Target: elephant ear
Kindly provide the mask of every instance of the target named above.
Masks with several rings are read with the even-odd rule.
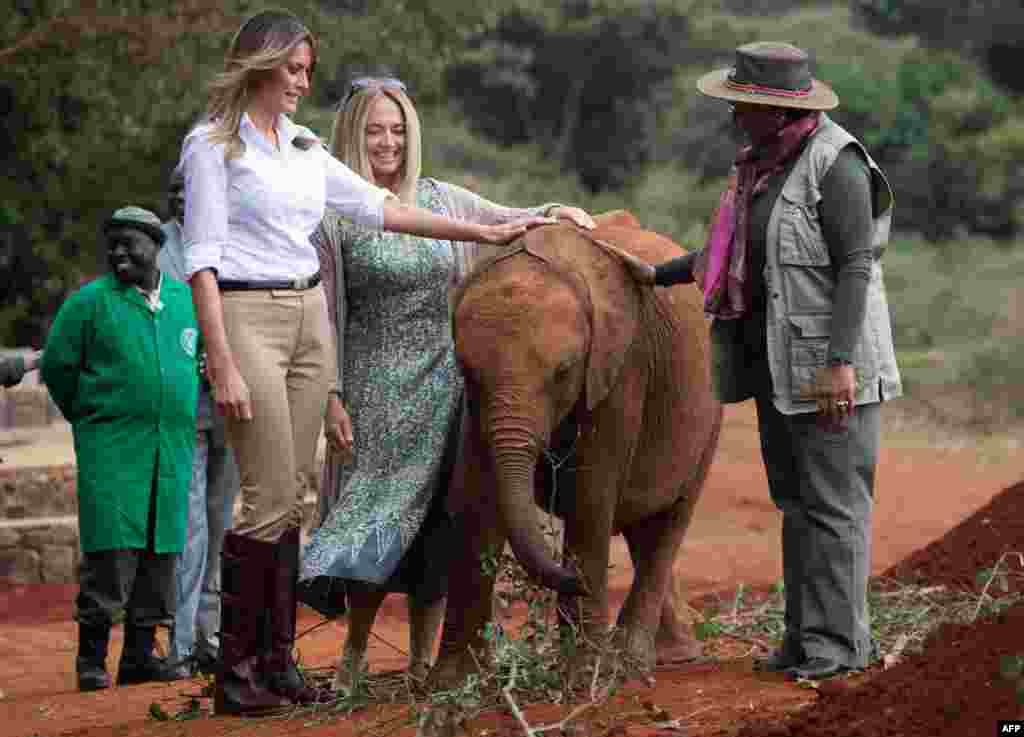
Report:
[[[616,384],[630,348],[639,332],[641,303],[639,289],[618,259],[610,256],[595,244],[578,244],[577,248],[586,248],[587,257],[580,260],[590,299],[592,333],[586,375],[586,403],[588,410],[592,410],[605,399]],[[629,251],[620,229],[614,242],[602,235],[602,227],[594,235]]]

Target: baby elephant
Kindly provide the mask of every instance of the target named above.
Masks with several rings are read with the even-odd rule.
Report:
[[[722,414],[710,382],[708,333],[698,291],[641,288],[630,278],[617,249],[654,264],[682,254],[682,248],[663,236],[642,229],[628,212],[602,214],[592,233],[566,225],[545,226],[528,232],[519,242],[476,269],[453,297],[456,352],[466,379],[467,408],[457,471],[448,503],[459,527],[440,654],[433,677],[444,683],[476,670],[468,651],[485,652],[482,630],[492,615],[493,579],[480,567],[481,556],[500,550],[507,540],[524,568],[543,584],[560,592],[560,607],[590,642],[601,642],[608,630],[607,573],[612,535],[624,534],[636,574],[617,621],[627,657],[650,670],[657,659],[700,652],[675,608],[684,602],[674,586],[673,565],[716,449]],[[534,500],[544,485],[538,478],[538,461],[552,444],[572,448],[573,484],[559,479],[554,511],[565,521],[565,552],[573,571],[553,559],[541,531]],[[658,652],[663,643],[673,651]]]

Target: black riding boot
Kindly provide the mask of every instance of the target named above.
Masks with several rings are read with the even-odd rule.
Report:
[[[329,692],[308,686],[298,669],[292,655],[296,631],[297,602],[296,589],[298,574],[300,533],[299,528],[295,527],[285,532],[277,542],[276,566],[268,575],[269,601],[269,637],[270,651],[264,659],[264,673],[270,689],[298,704],[310,704],[328,700]]]
[[[263,672],[263,657],[269,648],[268,631],[269,580],[276,567],[276,544],[253,539],[228,531],[225,536],[222,554],[222,597],[219,659],[214,692],[214,710],[216,714],[254,714],[293,705],[292,700],[270,690]]]

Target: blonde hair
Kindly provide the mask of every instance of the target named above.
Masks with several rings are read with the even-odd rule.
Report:
[[[404,156],[397,196],[403,203],[415,205],[417,184],[421,171],[421,129],[419,119],[411,99],[399,87],[380,84],[370,84],[354,91],[335,116],[330,143],[331,153],[351,169],[369,182],[376,183],[367,151],[365,129],[373,102],[382,95],[388,97],[398,105],[403,115],[406,131]]]
[[[269,10],[258,13],[243,23],[233,38],[225,59],[225,69],[210,82],[207,118],[214,124],[209,136],[210,142],[226,144],[225,159],[237,158],[244,152],[244,145],[239,134],[240,123],[250,101],[253,88],[273,70],[286,62],[293,50],[304,42],[309,44],[313,60],[309,70],[310,77],[316,64],[317,50],[315,38],[296,16],[286,11]]]

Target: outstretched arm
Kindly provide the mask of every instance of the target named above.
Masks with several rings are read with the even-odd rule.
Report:
[[[525,208],[510,207],[493,202],[465,188],[447,182],[437,182],[438,187],[452,208],[453,214],[456,219],[486,224],[495,224],[504,223],[533,216],[543,216],[563,220],[567,220],[587,229],[592,229],[595,225],[591,216],[580,208],[554,203],[547,203],[537,206]]]
[[[553,222],[549,218],[534,216],[506,223],[490,225],[460,221],[433,213],[427,210],[406,205],[395,199],[389,199],[383,203],[383,221],[384,229],[416,236],[455,241],[472,241],[497,245],[504,244],[516,239],[532,227]]]
[[[432,180],[435,183],[454,218],[470,222],[489,224],[499,224],[533,216],[543,216],[571,222],[581,227],[592,229],[595,225],[591,216],[582,209],[555,203],[547,203],[537,206],[525,208],[510,207],[493,202],[469,190],[454,184]],[[464,276],[478,260],[486,256],[491,249],[482,249],[477,243],[467,242],[462,245],[460,257],[459,276]]]
[[[670,286],[676,284],[686,284],[694,282],[696,278],[694,269],[700,252],[692,252],[657,265],[654,272],[653,283],[660,286]]]
[[[375,186],[356,174],[339,160],[324,151],[326,179],[326,205],[358,225],[417,236],[456,241],[474,241],[493,244],[503,244],[518,238],[530,227],[551,221],[542,217],[528,217],[509,222],[490,224],[464,222],[433,213],[427,210],[402,203],[387,190]]]

